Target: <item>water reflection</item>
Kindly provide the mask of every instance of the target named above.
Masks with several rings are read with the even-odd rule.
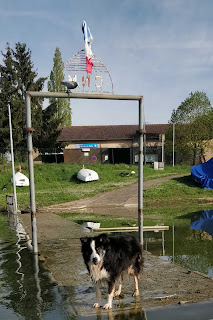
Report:
[[[163,231],[153,232],[148,231],[144,232],[144,247],[146,251],[149,251],[149,246],[152,246],[153,241],[154,243],[159,242],[159,248],[161,243],[161,248],[159,256],[160,255],[165,256],[165,233],[164,229]],[[158,233],[158,236],[155,235]]]
[[[209,235],[213,236],[213,210],[204,210],[201,212],[198,213],[200,214],[196,214],[192,219],[192,221],[190,225],[191,229],[195,230],[199,230],[207,232]]]
[[[69,313],[63,309],[65,299],[67,298],[60,294],[59,289],[54,283],[50,281],[49,272],[43,268],[38,259],[38,256],[33,255],[26,246],[26,242],[20,234],[18,237],[18,241],[13,231],[9,230],[5,220],[0,215],[0,308],[1,320],[11,319],[20,320],[24,319],[28,320],[51,319],[68,319]],[[11,217],[12,227],[15,228],[14,217]]]
[[[204,273],[213,278],[213,255],[212,251],[213,219],[213,209],[185,214],[186,215],[181,216],[173,222],[174,226],[170,224],[169,230],[165,232],[165,238],[163,242],[160,234],[145,234],[144,239],[148,238],[148,240],[153,239],[147,246],[149,251],[153,254],[161,257],[165,261],[171,262],[173,261],[180,264],[186,268]]]
[[[97,320],[147,320],[146,314],[144,310],[142,309],[140,305],[135,304],[135,306],[129,309],[127,308],[120,308],[119,310],[113,311],[113,309],[110,310],[106,312],[107,311],[101,311],[101,309],[100,308],[97,312]]]
[[[1,286],[3,289],[1,303],[6,307],[13,310],[16,313],[24,317],[22,319],[41,319],[41,314],[50,308],[51,300],[53,303],[55,294],[52,286],[48,278],[48,274],[43,273],[39,276],[46,279],[48,281],[43,281],[44,287],[42,291],[38,276],[38,267],[36,259],[26,248],[22,247],[22,250],[18,249],[18,260],[17,257],[17,252],[13,244],[4,244],[3,250],[1,250]],[[45,303],[42,303],[44,299]]]

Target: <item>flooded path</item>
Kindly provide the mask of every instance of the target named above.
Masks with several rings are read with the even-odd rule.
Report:
[[[81,255],[79,238],[85,234],[82,227],[51,212],[59,212],[59,206],[53,206],[37,212],[38,241],[40,256],[38,261],[26,248],[26,243],[15,237],[14,233],[10,234],[9,238],[1,238],[4,233],[0,232],[0,279],[1,283],[0,296],[0,319],[27,319],[31,320],[42,319],[81,320],[85,319],[100,320],[140,319],[144,320],[165,319],[177,319],[176,315],[185,320],[192,319],[211,319],[210,315],[213,304],[194,304],[201,301],[211,300],[213,296],[213,282],[211,275],[213,266],[211,250],[212,244],[211,239],[203,239],[200,235],[200,231],[190,229],[191,214],[176,223],[173,230],[173,226],[162,235],[161,233],[146,234],[144,248],[148,250],[144,252],[144,271],[140,280],[140,297],[137,301],[131,296],[133,283],[127,278],[124,284],[122,299],[115,299],[113,303],[113,310],[108,312],[101,309],[95,310],[92,306],[95,299],[95,291],[87,273]],[[73,206],[73,210],[92,210],[95,204],[103,214],[118,212],[122,215],[137,214],[137,197],[134,192],[138,187],[134,185],[126,190],[118,205],[116,207],[113,199],[118,200],[119,192],[104,194],[88,199],[88,203],[84,203],[82,208]],[[18,216],[27,232],[31,236],[31,220],[29,214],[23,214]],[[71,204],[63,204],[61,210],[70,210]],[[103,304],[108,290],[103,286]],[[108,202],[107,211],[101,210],[103,204]],[[176,310],[173,315],[171,316],[172,310]]]
[[[80,250],[80,237],[84,234],[84,230],[78,225],[57,215],[45,212],[47,213],[37,213],[37,224],[38,230],[39,250],[47,268],[51,271],[52,276],[59,286],[69,288],[74,287],[77,301],[81,300],[83,296],[88,298],[88,313],[95,297],[84,293],[90,292],[94,294],[93,284],[89,280],[83,261]],[[159,239],[153,240],[153,236],[149,232],[150,242],[147,241],[147,249],[154,254],[144,252],[145,263],[143,272],[140,283],[141,299],[143,306],[153,306],[177,303],[181,301],[191,301],[196,302],[213,298],[213,280],[207,278],[204,274],[200,274],[193,272],[188,273],[188,267],[183,267],[177,264],[170,263],[167,259],[160,258],[161,253],[154,255],[160,244]],[[172,256],[172,227],[165,235],[164,243],[165,247],[164,258],[167,256]],[[124,288],[124,293],[127,298],[131,297],[132,289],[132,285],[131,281],[127,279]],[[22,215],[21,219],[25,221],[24,224],[27,231],[30,232],[30,219],[29,215]],[[186,238],[183,238],[184,243],[189,235],[186,232]],[[179,239],[179,235],[176,228],[176,235]],[[180,233],[184,231],[180,227]],[[162,237],[160,233],[155,235]],[[77,298],[80,293],[81,299]],[[176,253],[178,253],[176,245]]]
[[[213,308],[213,303],[198,304],[189,303],[212,298],[212,291],[213,281],[200,274],[193,273],[176,264],[169,263],[172,258],[172,228],[164,234],[164,242],[162,242],[162,233],[146,234],[146,246],[155,256],[146,251],[144,270],[140,283],[141,295],[139,301],[131,297],[132,285],[130,280],[126,278],[122,300],[114,299],[113,311],[96,310],[92,307],[95,297],[93,285],[89,280],[81,256],[79,238],[84,231],[77,225],[53,214],[49,214],[45,217],[38,215],[39,239],[39,247],[42,255],[40,261],[29,252],[23,239],[16,236],[15,232],[8,229],[6,220],[0,220],[0,280],[1,284],[0,295],[0,319],[4,320],[41,319],[81,320],[86,319],[99,320],[140,319],[145,320],[164,319],[175,319],[179,316],[185,320],[192,319],[209,319]],[[187,231],[176,226],[175,231],[175,238],[179,239],[179,233],[186,234],[180,246],[184,249],[183,244],[190,236],[190,229]],[[179,246],[176,242],[175,246],[176,250],[175,257],[179,256]],[[106,288],[103,288],[103,304],[106,297]],[[171,307],[161,307],[172,303]],[[25,219],[29,220],[29,215],[25,215]]]
[[[39,245],[43,256],[39,262],[28,250],[23,239],[17,239],[14,232],[7,229],[6,221],[0,223],[1,234],[0,239],[0,279],[1,283],[0,296],[0,320],[42,319],[81,320],[85,319],[100,320],[138,319],[145,320],[178,319],[179,316],[185,320],[191,319],[195,320],[209,319],[213,309],[213,303],[201,304],[190,303],[191,299],[195,301],[211,299],[213,282],[202,275],[194,273],[188,273],[187,269],[171,263],[159,257],[162,244],[160,234],[156,234],[157,246],[154,250],[156,257],[146,252],[144,271],[140,281],[141,291],[140,299],[136,300],[131,297],[132,285],[130,280],[126,278],[122,300],[114,299],[113,311],[96,310],[92,307],[95,297],[93,285],[89,280],[80,253],[79,237],[82,229],[74,224],[68,224],[69,238],[63,229],[63,237],[56,239],[51,231],[55,215],[48,215],[48,225],[50,233],[49,239],[43,234],[41,243]],[[170,257],[170,236],[168,232],[165,236],[164,251]],[[55,233],[58,238],[64,219],[59,217],[62,221],[57,220],[58,224]],[[106,288],[103,288],[103,304],[106,297]],[[163,308],[161,307],[168,304],[177,305]]]

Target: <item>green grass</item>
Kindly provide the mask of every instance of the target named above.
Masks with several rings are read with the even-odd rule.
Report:
[[[144,168],[144,181],[145,181],[153,179],[157,179],[157,178],[169,176],[181,174],[189,174],[190,172],[190,167],[192,166],[186,165],[177,165],[173,167],[174,166],[165,165],[164,170],[154,170],[152,165],[145,165]]]
[[[180,211],[186,211],[190,209],[191,211],[195,211],[203,209],[209,209],[213,208],[213,190],[209,189],[202,189],[192,180],[190,176],[184,176],[186,177],[176,178],[171,180],[157,185],[144,191],[144,206],[146,209],[147,213],[151,211],[153,212],[155,211],[162,212],[165,216],[165,212],[167,212],[167,215],[178,216]]]
[[[36,164],[34,167],[34,174],[36,198],[36,203],[38,207],[61,203],[93,196],[98,193],[122,187],[137,181],[137,172],[135,176],[123,177],[119,176],[121,172],[131,172],[132,170],[137,171],[136,166],[120,165],[89,165],[88,168],[96,170],[101,180],[89,183],[84,183],[78,180],[76,176],[78,171],[83,167],[80,165],[72,165],[61,163],[63,164]],[[5,195],[13,193],[12,183],[10,182],[11,176],[11,167],[7,165],[0,168],[0,206],[1,208],[5,206]],[[20,209],[25,208],[29,205],[29,187],[19,187],[17,190],[17,195],[18,205]],[[26,164],[22,164],[22,173],[28,175],[27,167]],[[2,187],[7,184],[7,190],[3,191]]]
[[[62,164],[36,164],[34,168],[36,199],[37,208],[44,206],[61,203],[93,196],[99,193],[123,187],[133,183],[137,183],[138,175],[138,167],[123,164],[115,165],[100,165],[94,164],[87,167],[98,172],[100,180],[95,182],[87,183],[80,182],[76,177],[77,173],[83,166],[75,164]],[[153,186],[144,191],[144,221],[145,225],[166,224],[171,224],[174,219],[182,224],[185,220],[182,218],[190,212],[207,209],[213,209],[213,190],[202,189],[192,180],[190,176],[186,176],[181,178],[175,178],[167,182]],[[102,227],[119,227],[137,224],[137,219],[129,219],[111,216],[101,216],[97,214],[69,214],[65,213],[61,216],[81,224],[85,221],[93,221],[100,222]],[[165,166],[165,170],[154,170],[152,166],[146,165],[144,168],[144,181],[161,177],[179,174],[190,174],[190,166]],[[6,204],[5,195],[13,193],[12,183],[10,182],[11,176],[11,165],[2,165],[0,168],[0,209],[5,210]],[[17,188],[18,209],[25,209],[29,207],[29,187]],[[136,172],[134,176],[122,177],[119,173],[124,172],[130,173],[132,170]],[[28,176],[27,164],[22,164],[22,172]],[[7,184],[7,190],[3,191],[2,187]],[[16,172],[18,169],[18,165],[16,165]]]
[[[99,175],[100,180],[98,181],[87,183],[80,182],[76,177],[77,173],[82,167],[81,165],[60,163],[62,164],[34,164],[34,170],[36,201],[37,208],[54,204],[57,204],[80,199],[87,197],[91,197],[99,193],[123,187],[133,183],[136,183],[138,178],[138,166],[121,164],[111,165],[107,164],[103,165],[97,164],[90,164],[87,167],[96,171]],[[6,204],[5,195],[13,193],[12,183],[10,182],[11,176],[11,165],[0,165],[0,209],[4,211]],[[155,179],[160,177],[177,174],[190,173],[190,166],[165,166],[165,170],[161,171],[154,170],[152,166],[146,165],[144,168],[144,180]],[[17,187],[17,193],[18,209],[26,209],[30,204],[28,187]],[[135,171],[135,175],[126,177],[119,175],[123,172],[131,173],[131,171]],[[22,165],[22,173],[28,175],[27,163]],[[7,190],[3,191],[2,189],[4,185],[7,185]],[[18,169],[18,163],[16,166],[16,172]]]
[[[111,216],[107,215],[107,216],[95,214],[96,213],[58,213],[58,215],[81,225],[84,222],[90,221],[91,222],[98,222],[101,224],[101,228],[121,227],[137,226],[137,219],[129,218],[125,218],[117,216]]]
[[[96,222],[100,223],[100,228],[126,227],[133,227],[138,226],[138,218],[123,217],[112,215],[102,215],[94,213],[57,213],[57,215],[81,225],[85,222]],[[164,211],[158,210],[153,211],[155,212],[144,211],[144,226],[168,225],[170,226],[175,222],[175,226],[181,225],[181,226],[189,224],[190,217],[194,214],[189,212],[187,208],[187,210],[177,210],[176,212],[169,210],[165,212],[165,208]]]
[[[174,223],[176,227],[181,225],[181,227],[189,225],[192,217],[198,212],[198,207],[193,210],[189,208],[175,209],[168,209],[164,208],[163,210],[159,209],[151,210],[144,210],[144,221],[143,226],[154,226],[159,225],[172,226]],[[85,222],[100,222],[100,228],[126,227],[133,227],[138,226],[138,218],[123,217],[111,215],[101,215],[94,213],[58,213],[57,215],[81,225]]]

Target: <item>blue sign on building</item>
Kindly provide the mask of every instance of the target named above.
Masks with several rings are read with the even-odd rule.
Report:
[[[78,149],[91,148],[91,149],[94,148],[98,148],[98,144],[96,143],[93,143],[89,144],[75,144],[75,148]]]

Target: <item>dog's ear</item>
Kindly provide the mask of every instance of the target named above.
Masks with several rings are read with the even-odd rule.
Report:
[[[88,239],[88,237],[82,237],[84,238],[80,238],[81,243],[83,244],[87,243]]]
[[[105,244],[109,242],[109,238],[108,238],[107,234],[102,234],[100,235],[99,236],[99,240],[100,242]]]

